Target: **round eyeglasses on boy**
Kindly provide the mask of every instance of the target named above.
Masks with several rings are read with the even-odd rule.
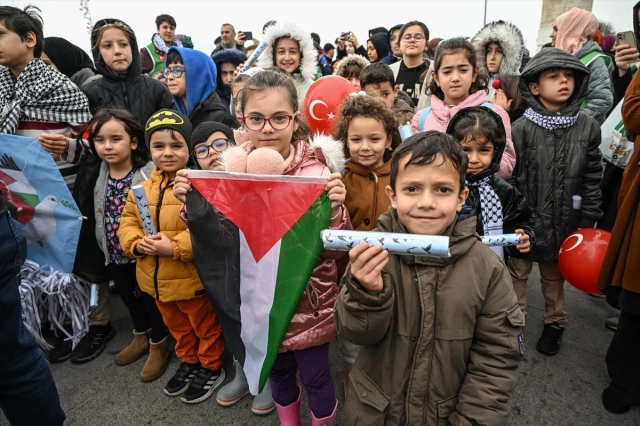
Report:
[[[211,144],[207,145],[200,145],[196,148],[194,153],[197,159],[203,159],[209,156],[211,149],[218,153],[225,151],[230,145],[235,145],[234,141],[224,138],[214,139]]]
[[[179,78],[184,74],[185,70],[185,68],[180,66],[176,66],[172,68],[166,68],[162,70],[162,74],[167,80],[171,74],[175,78]]]

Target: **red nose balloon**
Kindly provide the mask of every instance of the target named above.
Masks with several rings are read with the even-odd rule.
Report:
[[[562,244],[558,256],[558,262],[560,270],[569,284],[582,291],[592,294],[602,294],[597,287],[597,283],[611,235],[608,231],[592,228],[584,228],[569,235]]]
[[[323,133],[330,136],[335,127],[338,114],[343,101],[347,97],[353,92],[355,92],[354,86],[345,78],[338,76],[325,76],[314,82],[309,88],[305,97],[304,104],[304,110],[305,120],[314,133]]]

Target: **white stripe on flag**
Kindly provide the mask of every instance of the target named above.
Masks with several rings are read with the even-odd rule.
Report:
[[[266,354],[269,334],[269,317],[273,304],[280,254],[281,240],[276,243],[257,264],[243,233],[240,229],[240,268],[241,272],[240,285],[240,292],[241,304],[240,309],[242,321],[241,337],[245,345],[246,353],[244,371],[252,394],[257,396],[260,375]]]

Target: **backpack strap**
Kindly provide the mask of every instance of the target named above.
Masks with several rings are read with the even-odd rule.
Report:
[[[584,65],[588,67],[596,58],[601,57],[602,57],[605,62],[606,67],[609,68],[609,67],[611,63],[611,59],[610,57],[606,55],[596,51],[593,51],[581,58],[580,59],[581,63]]]
[[[431,111],[431,107],[423,108],[420,112],[418,124],[418,128],[419,132],[423,132],[428,117]]]

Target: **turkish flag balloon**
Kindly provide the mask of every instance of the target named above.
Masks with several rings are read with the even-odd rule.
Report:
[[[568,283],[580,290],[592,294],[603,294],[597,287],[597,283],[610,239],[611,235],[608,231],[592,228],[584,228],[569,235],[562,244],[559,252],[558,259],[559,268]]]
[[[304,102],[304,114],[307,125],[312,129],[313,133],[323,133],[329,136],[333,132],[340,108],[344,99],[351,94],[355,90],[352,84],[344,78],[339,76],[325,76],[312,83],[307,92]]]

